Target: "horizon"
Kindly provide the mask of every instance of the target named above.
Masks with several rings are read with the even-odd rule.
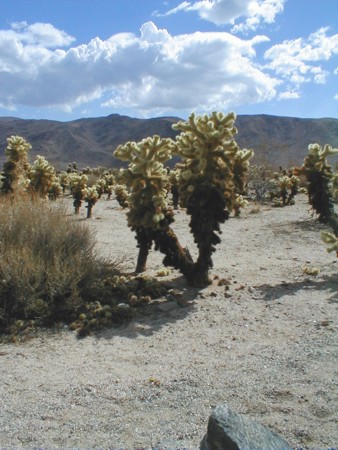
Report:
[[[238,115],[265,115],[305,119],[338,118],[338,22],[338,0],[192,0],[99,0],[84,4],[83,0],[0,0],[0,117],[68,122],[85,118],[105,117],[114,114],[140,119],[164,117],[177,117],[186,120],[192,112],[209,115],[212,111],[234,112]]]
[[[166,115],[154,117],[137,117],[129,116],[125,114],[115,113],[110,113],[110,114],[98,116],[85,116],[73,119],[69,119],[63,120],[43,118],[39,119],[29,117],[25,118],[16,116],[0,116],[0,120],[7,119],[21,120],[30,121],[52,121],[65,123],[77,121],[82,120],[88,120],[103,119],[107,118],[111,116],[116,116],[125,117],[130,119],[141,120],[164,119],[178,119],[183,121],[187,119],[181,117],[170,115]],[[253,114],[236,114],[236,118],[242,116],[252,117],[257,116],[263,116],[280,118],[284,119],[307,120],[337,120],[338,122],[338,117],[331,117],[327,116],[323,117],[309,117],[287,116],[283,116],[274,114],[258,113]]]

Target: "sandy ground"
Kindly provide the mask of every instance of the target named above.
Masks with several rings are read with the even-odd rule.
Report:
[[[311,215],[304,196],[297,196],[296,205],[283,208],[262,207],[254,214],[250,205],[239,218],[232,218],[223,225],[222,241],[214,255],[214,267],[210,274],[231,281],[228,290],[215,281],[206,289],[191,289],[176,270],[163,280],[182,293],[178,303],[170,299],[163,299],[151,312],[139,310],[134,320],[128,325],[79,340],[75,333],[67,330],[44,333],[25,343],[2,345],[0,349],[0,447],[49,448],[151,448],[161,445],[166,447],[197,448],[206,431],[208,418],[213,407],[226,401],[237,412],[256,420],[279,433],[295,447],[319,448],[338,447],[338,377],[337,350],[338,260],[334,254],[328,254],[319,236],[322,228]],[[94,218],[85,221],[96,230],[99,252],[113,258],[123,254],[131,272],[137,258],[136,240],[126,225],[125,211],[121,210],[115,200],[102,199],[93,209]],[[182,244],[194,255],[194,245],[188,230],[188,219],[183,210],[179,210],[174,227]],[[149,275],[162,268],[162,255],[153,251],[148,260]],[[318,276],[310,276],[303,272],[304,267],[320,269]],[[78,220],[86,220],[83,208]]]

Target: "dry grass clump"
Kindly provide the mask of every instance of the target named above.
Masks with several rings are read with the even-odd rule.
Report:
[[[5,196],[0,199],[0,333],[7,332],[14,334],[27,325],[27,321],[43,325],[61,320],[71,320],[73,315],[84,305],[85,301],[100,292],[98,287],[105,277],[118,273],[117,264],[110,264],[98,257],[95,251],[95,235],[85,225],[75,222],[68,217],[64,208],[60,205],[51,207],[44,201],[33,200],[27,197],[11,198]]]

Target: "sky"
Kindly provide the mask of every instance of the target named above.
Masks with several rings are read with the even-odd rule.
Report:
[[[193,112],[197,114],[209,114],[213,111],[232,112],[238,114],[263,114],[307,118],[338,117],[338,0],[0,0],[0,116],[68,121],[86,117],[99,117],[118,114],[139,118],[173,116],[185,119]]]

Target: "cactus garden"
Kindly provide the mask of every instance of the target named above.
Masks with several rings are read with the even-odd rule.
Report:
[[[337,330],[337,169],[328,161],[337,151],[328,145],[310,144],[307,157],[296,167],[267,169],[252,163],[256,149],[240,148],[236,142],[236,114],[213,113],[201,116],[192,115],[174,126],[180,133],[175,140],[154,135],[136,142],[130,141],[111,151],[123,164],[122,169],[78,167],[74,162],[59,172],[42,156],[29,159],[30,144],[22,137],[13,136],[8,139],[1,179],[0,218],[0,315],[1,363],[6,360],[6,377],[17,376],[26,390],[27,371],[36,360],[51,373],[51,378],[43,379],[37,374],[36,386],[44,383],[51,396],[46,403],[38,387],[33,393],[40,406],[32,406],[35,418],[42,414],[51,430],[55,420],[48,415],[47,403],[65,401],[65,409],[89,407],[100,420],[114,407],[118,429],[110,432],[115,445],[142,446],[153,436],[160,442],[159,420],[147,412],[150,404],[177,420],[176,403],[187,417],[190,432],[182,430],[176,439],[186,446],[192,446],[204,428],[209,404],[204,398],[207,390],[216,402],[226,392],[233,403],[281,433],[295,446],[329,446],[335,423],[334,359]],[[82,413],[81,445],[97,445],[91,435],[91,416]],[[126,425],[140,419],[135,411],[143,411],[143,436],[135,436]],[[8,405],[13,394],[4,384],[0,393]],[[57,447],[63,447],[66,442],[59,435],[54,442]],[[189,401],[194,405],[197,414],[190,418]],[[112,445],[103,432],[101,445]],[[80,373],[82,378],[73,390],[72,382]],[[62,407],[56,421],[64,420]],[[32,447],[37,442],[27,431]],[[51,387],[57,383],[57,397]]]

